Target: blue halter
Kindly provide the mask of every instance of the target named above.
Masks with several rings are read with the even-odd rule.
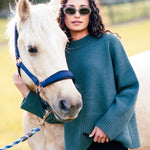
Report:
[[[59,71],[52,75],[48,77],[48,78],[41,82],[30,72],[22,62],[20,56],[17,44],[18,38],[17,24],[16,26],[15,24],[15,50],[16,60],[16,64],[18,71],[18,72],[21,77],[20,68],[31,78],[31,79],[37,87],[37,91],[38,95],[40,93],[40,89],[42,89],[42,88],[47,86],[48,85],[61,80],[68,79],[72,79],[74,82],[74,77],[72,73],[70,71],[66,70]]]

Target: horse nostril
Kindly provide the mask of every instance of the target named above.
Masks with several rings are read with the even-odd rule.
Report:
[[[62,100],[59,102],[59,106],[62,111],[62,112],[67,113],[68,113],[69,109],[69,108],[68,104],[66,100]]]

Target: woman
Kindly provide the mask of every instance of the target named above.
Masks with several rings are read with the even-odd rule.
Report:
[[[139,136],[138,133],[135,115],[135,104],[139,86],[136,76],[129,62],[124,49],[118,37],[113,34],[109,31],[105,29],[102,19],[97,8],[94,0],[62,0],[62,5],[58,21],[62,29],[66,34],[68,36],[69,40],[66,50],[66,58],[70,71],[75,75],[76,81],[76,86],[82,95],[83,103],[83,107],[77,118],[67,123],[64,123],[65,131],[65,150],[125,150],[129,148],[136,148],[140,146]],[[29,90],[19,77],[18,75],[14,75],[14,80],[16,85],[25,99],[22,104],[22,108],[31,112],[27,107],[29,99],[33,99],[38,96]],[[42,112],[41,114],[31,111],[42,118]],[[43,109],[39,101],[39,110]]]

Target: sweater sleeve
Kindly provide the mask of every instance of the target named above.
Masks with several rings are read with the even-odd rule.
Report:
[[[114,100],[114,103],[110,106],[101,119],[97,122],[96,126],[97,126],[105,132],[111,140],[115,139],[124,129],[132,117],[134,113],[135,109],[135,105],[139,87],[139,84],[137,78],[125,52],[124,48],[119,40],[116,36],[112,35],[109,41],[109,47],[111,55],[112,62],[114,70],[115,79],[116,83],[117,94]]]
[[[44,115],[45,115],[45,111],[42,106],[41,101],[44,101],[40,96],[35,93],[31,91],[30,92],[26,98],[24,99],[23,100],[21,104],[21,108],[41,118],[42,120]],[[62,123],[58,121],[55,117],[53,113],[50,113],[46,120],[46,122],[56,124],[60,124]],[[51,110],[50,105],[48,109]]]

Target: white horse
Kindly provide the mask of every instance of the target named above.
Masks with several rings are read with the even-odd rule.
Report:
[[[14,53],[14,27],[16,22],[19,34],[18,45],[20,53],[22,60],[32,73],[36,75],[41,81],[46,78],[50,75],[60,70],[68,69],[65,58],[65,49],[67,38],[61,30],[58,25],[56,21],[57,15],[59,8],[59,0],[53,0],[48,5],[41,4],[34,6],[29,3],[28,0],[19,0],[17,9],[18,11],[8,26],[8,31],[10,42],[10,47]],[[139,149],[144,150],[150,150],[150,145],[149,141],[150,137],[150,122],[149,118],[150,112],[149,105],[150,107],[150,93],[148,92],[150,85],[150,79],[149,81],[150,73],[150,51],[144,53],[136,55],[130,58],[131,63],[136,73],[140,83],[140,89],[136,107],[137,117],[142,147]],[[81,108],[80,106],[74,113],[73,117],[69,117],[69,114],[64,116],[60,109],[58,104],[61,99],[65,99],[74,106],[75,105],[82,105],[81,98],[80,94],[78,93],[71,80],[64,80],[50,85],[43,89],[42,93],[40,93],[41,97],[48,102],[51,106],[55,106],[59,115],[64,121],[68,119],[74,119],[77,115]],[[50,124],[46,123],[45,127],[38,133],[28,140],[28,142],[32,150],[64,150],[64,140],[63,136],[64,132],[63,125]],[[41,119],[27,112],[24,112],[23,123],[24,131],[25,133],[36,126],[40,121]],[[31,81],[24,72],[21,72],[24,81],[34,92],[36,88]],[[28,48],[32,46],[37,48],[38,52],[36,53],[30,53]]]
[[[134,69],[139,81],[140,85],[140,87],[137,101],[136,108],[137,119],[140,136],[141,142],[141,148],[137,149],[140,150],[150,150],[150,140],[149,142],[150,136],[150,99],[150,51],[146,51],[146,52],[141,53],[134,56],[130,57],[130,61]]]
[[[59,0],[52,0],[49,4],[44,4],[34,5],[30,4],[28,0],[19,0],[17,7],[17,11],[14,18],[12,20],[8,25],[7,34],[8,32],[9,43],[11,50],[14,54],[14,32],[15,24],[17,24],[17,30],[19,35],[18,40],[18,47],[21,59],[24,64],[30,71],[33,74],[41,81],[45,80],[49,76],[61,70],[68,70],[65,55],[65,47],[68,39],[65,34],[60,28],[56,20],[60,4]],[[63,121],[71,120],[77,117],[79,112],[82,107],[82,99],[80,94],[77,90],[72,80],[70,79],[65,79],[47,86],[43,89],[40,95],[44,100],[48,102],[53,109],[54,114],[57,115],[56,117]],[[50,124],[46,123],[45,127],[38,133],[28,140],[30,146],[32,150],[64,150],[64,137],[63,139],[64,130],[63,125],[55,124]],[[41,119],[27,112],[24,112],[23,121],[23,127],[25,133],[29,132],[31,128],[37,127]],[[24,82],[34,91],[36,91],[36,87],[33,83],[31,79],[21,70],[21,75]]]

